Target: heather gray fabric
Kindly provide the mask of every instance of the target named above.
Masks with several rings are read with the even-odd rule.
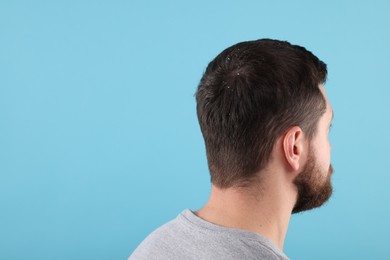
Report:
[[[211,259],[215,260],[222,259],[226,260],[233,259],[261,259],[284,260],[289,259],[274,243],[259,234],[238,229],[222,227],[208,222],[198,217],[190,209],[186,209],[174,219],[160,227],[150,234],[136,249],[129,258],[129,260],[138,260],[149,259],[153,260],[164,259],[194,259],[198,260],[205,259]]]

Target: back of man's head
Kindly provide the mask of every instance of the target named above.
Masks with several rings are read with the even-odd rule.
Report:
[[[326,64],[304,48],[287,42],[267,39],[260,40],[239,43],[228,48],[218,55],[208,66],[201,80],[196,93],[198,119],[205,142],[212,183],[219,188],[226,188],[238,186],[248,186],[255,178],[257,173],[267,165],[276,139],[291,126],[300,126],[309,140],[314,136],[319,119],[326,109],[326,102],[318,86],[325,82],[327,73]]]

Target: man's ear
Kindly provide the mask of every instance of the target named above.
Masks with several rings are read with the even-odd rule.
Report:
[[[302,156],[305,145],[305,141],[302,129],[298,126],[294,126],[289,129],[286,133],[283,140],[283,144],[284,154],[287,162],[293,171],[298,171],[303,161],[303,160]]]

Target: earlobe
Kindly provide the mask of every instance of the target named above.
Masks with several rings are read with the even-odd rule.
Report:
[[[284,152],[286,160],[292,171],[297,171],[299,170],[302,153],[302,148],[303,148],[302,144],[303,134],[301,127],[295,126],[288,130],[284,137],[283,144]]]

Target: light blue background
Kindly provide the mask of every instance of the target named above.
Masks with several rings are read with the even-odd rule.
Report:
[[[198,209],[207,201],[210,187],[203,141],[196,118],[194,92],[207,63],[226,47],[238,42],[266,37],[286,40],[306,47],[328,64],[329,78],[326,87],[335,115],[331,137],[333,148],[332,160],[335,168],[333,179],[335,192],[330,202],[323,208],[292,217],[284,250],[293,259],[388,259],[388,237],[390,229],[389,121],[390,1],[114,1],[4,1],[0,1],[0,259],[125,259],[152,230],[174,217],[185,208]]]

